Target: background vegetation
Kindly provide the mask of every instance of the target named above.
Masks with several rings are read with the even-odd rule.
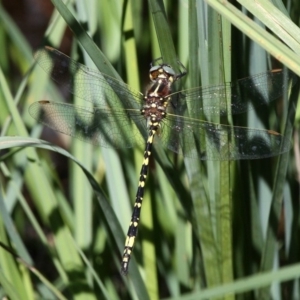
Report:
[[[35,123],[28,113],[28,106],[41,98],[64,102],[65,94],[58,90],[41,68],[34,66],[33,52],[40,46],[51,45],[92,67],[92,59],[99,70],[123,80],[135,89],[144,91],[148,82],[149,63],[159,56],[178,69],[177,58],[188,68],[188,74],[181,84],[186,88],[204,85],[218,84],[280,67],[282,63],[300,76],[300,59],[299,1],[238,1],[234,6],[228,2],[212,0],[206,1],[69,1],[53,0],[54,11],[50,1],[37,1],[33,6],[26,6],[27,2],[2,1],[0,8],[0,102],[1,146],[0,239],[2,247],[0,251],[0,294],[11,299],[281,299],[299,299],[299,179],[298,114],[294,120],[297,96],[297,85],[287,102],[287,93],[275,104],[223,121],[253,127],[264,126],[268,129],[278,131],[294,142],[291,151],[278,157],[248,161],[205,161],[185,159],[156,145],[147,182],[139,233],[127,277],[120,275],[121,255],[134,201],[144,149],[109,149],[98,147],[59,135]],[[209,121],[220,122],[218,117]]]

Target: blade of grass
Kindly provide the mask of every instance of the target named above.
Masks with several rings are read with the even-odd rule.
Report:
[[[217,208],[217,227],[221,249],[221,267],[222,283],[232,282],[234,278],[233,256],[232,225],[232,192],[231,194],[232,186],[232,178],[233,174],[232,170],[235,162],[223,161],[220,164],[220,199]],[[223,66],[223,70],[224,82],[231,82],[231,46],[232,48],[231,42],[232,38],[231,33],[231,25],[226,19],[222,17],[222,27],[221,46],[222,44],[221,53],[221,62]],[[230,118],[231,120],[230,112],[228,112],[228,121],[226,122],[222,120],[222,123],[229,124]],[[227,98],[228,107],[230,107],[231,99]],[[229,296],[225,299],[233,299],[234,296],[227,295]],[[227,152],[227,149],[222,150]]]
[[[92,223],[93,218],[92,213],[92,200],[93,194],[87,179],[81,169],[76,166],[73,163],[70,167],[71,179],[70,185],[71,193],[74,205],[75,217],[75,240],[82,249],[89,249],[93,241]],[[88,143],[84,143],[76,139],[72,139],[72,153],[88,170],[92,170],[93,162],[93,146]],[[93,29],[94,27],[92,13],[89,14],[88,7],[83,4],[82,1],[76,1],[78,16],[79,19],[82,24],[86,24],[87,29],[92,35],[95,33]],[[85,106],[85,100],[78,97],[74,97],[74,104],[83,107]],[[93,64],[89,59],[88,55],[84,51],[83,56],[87,66],[93,66]],[[90,15],[90,18],[86,17]]]
[[[226,1],[226,5],[217,0],[207,0],[207,3],[222,15],[226,18],[235,26],[251,39],[257,43],[273,56],[275,57],[289,68],[299,75],[300,75],[300,69],[299,56],[292,51],[280,41],[250,19],[230,3]]]
[[[232,294],[237,294],[252,290],[261,287],[269,285],[275,281],[281,282],[291,280],[299,277],[300,268],[300,264],[296,264],[288,267],[284,267],[277,271],[269,272],[253,276],[250,276],[244,279],[237,280],[233,283],[229,283],[213,288],[192,293],[177,297],[167,298],[163,298],[163,300],[191,300],[210,299],[214,299],[219,297],[223,297]]]
[[[1,285],[4,289],[7,297],[8,296],[11,299],[21,300],[25,298],[21,297],[19,291],[21,290],[17,290],[15,284],[10,282],[6,277],[4,273],[3,273],[1,269],[0,270],[0,279]],[[21,295],[24,296],[24,294]]]
[[[2,249],[0,251],[0,257],[1,267],[0,271],[1,275],[0,278],[1,286],[3,286],[7,294],[14,295],[18,298],[17,294],[15,292],[17,291],[23,295],[26,295],[26,289],[17,265],[11,255]],[[1,218],[0,223],[0,237],[3,244],[9,245],[9,242],[7,238],[3,221]],[[6,210],[2,211],[1,209],[1,215],[5,217],[6,223],[10,217]],[[2,207],[5,201],[2,192],[0,192],[0,201]],[[13,239],[17,242],[16,248],[20,246],[20,244],[16,238]],[[13,284],[14,288],[11,290]]]
[[[149,0],[149,5],[152,16],[153,21],[160,50],[163,61],[169,63],[176,71],[180,71],[178,69],[177,57],[169,25],[167,19],[166,12],[164,8],[164,4],[162,0]]]
[[[278,38],[285,42],[295,53],[300,54],[300,30],[298,26],[292,22],[286,12],[287,11],[281,12],[272,2],[263,0],[257,1],[249,1],[241,0],[237,2],[239,2],[258,19],[274,33],[276,34]]]
[[[67,24],[73,32],[77,39],[86,51],[93,61],[99,70],[104,73],[119,80],[121,80],[120,76],[114,69],[107,59],[104,55],[96,45],[87,33],[72,14],[64,3],[60,0],[52,0],[52,1],[56,8],[64,19]]]

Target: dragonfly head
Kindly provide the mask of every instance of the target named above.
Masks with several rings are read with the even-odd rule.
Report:
[[[151,67],[149,73],[150,80],[153,82],[157,81],[159,79],[166,79],[171,82],[175,81],[176,77],[176,74],[172,67],[166,64],[159,64],[161,65],[153,66]]]

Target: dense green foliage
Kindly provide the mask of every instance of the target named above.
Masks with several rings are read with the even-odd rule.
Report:
[[[37,46],[52,45],[85,64],[126,82],[135,90],[145,91],[150,61],[161,56],[176,69],[178,59],[187,67],[188,75],[176,85],[175,89],[220,84],[265,71],[282,67],[281,63],[300,76],[300,30],[298,26],[300,10],[298,0],[288,1],[289,10],[278,0],[275,5],[266,0],[252,1],[244,0],[236,7],[225,1],[130,1],[71,1],[51,0],[56,9],[51,13],[41,4],[36,6],[37,11],[27,11],[26,22],[22,22],[9,5],[0,6],[0,155],[1,159],[0,226],[0,296],[6,295],[11,299],[267,299],[299,299],[300,250],[299,237],[299,156],[298,127],[299,115],[295,113],[297,98],[297,83],[292,91],[282,91],[282,98],[268,106],[264,106],[233,118],[215,116],[207,121],[266,129],[279,132],[295,144],[290,151],[276,157],[245,161],[204,161],[184,158],[157,145],[149,169],[139,231],[127,277],[120,275],[120,263],[126,234],[134,201],[143,154],[143,148],[125,149],[108,149],[94,146],[45,129],[28,115],[29,104],[42,99],[64,101],[65,92],[58,89],[40,67],[34,65],[33,54]],[[50,19],[46,29],[37,25],[46,21],[48,15]],[[76,99],[78,105],[85,106],[84,99]]]

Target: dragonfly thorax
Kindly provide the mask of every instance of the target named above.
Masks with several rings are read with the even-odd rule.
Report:
[[[166,117],[166,110],[170,99],[171,87],[174,78],[170,75],[166,76],[164,72],[158,75],[157,75],[156,79],[153,84],[149,89],[146,94],[145,98],[145,103],[141,111],[142,115],[144,115],[146,119],[152,122],[159,122]],[[172,80],[169,79],[172,78]]]
[[[150,104],[148,102],[144,105],[142,110],[141,111],[143,116],[148,120],[152,122],[159,122],[164,118],[166,117],[166,113],[167,101],[164,100],[166,99],[162,99],[163,101],[162,103],[159,98],[158,101],[156,103],[154,102]],[[152,101],[150,100],[156,100],[158,99],[151,98],[146,100]]]

